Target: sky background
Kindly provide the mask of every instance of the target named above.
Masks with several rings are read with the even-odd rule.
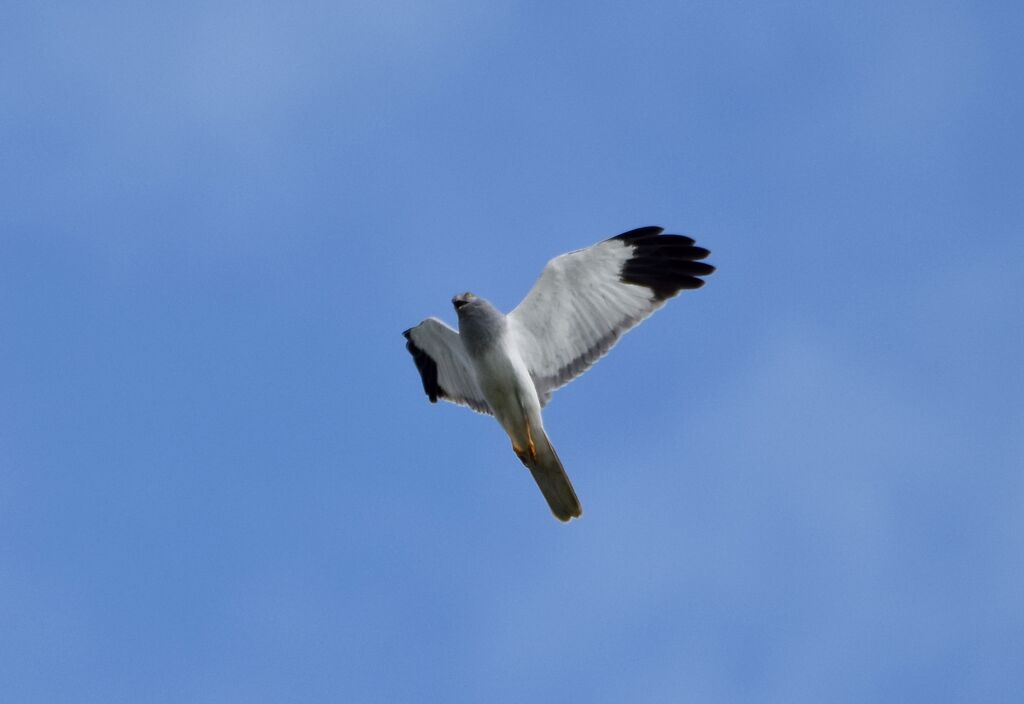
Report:
[[[6,702],[710,702],[1024,702],[1024,96],[1024,7],[1019,3],[397,2],[7,3],[0,12],[0,685]],[[545,423],[585,506],[582,520],[557,524],[494,420],[426,399],[400,332],[432,314],[455,323],[449,297],[469,289],[510,310],[553,256],[648,223],[697,237],[719,269],[704,288],[675,299],[548,405]]]

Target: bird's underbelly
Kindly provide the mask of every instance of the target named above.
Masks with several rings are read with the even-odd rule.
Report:
[[[526,444],[526,424],[532,420],[539,423],[540,413],[540,406],[534,385],[523,362],[502,350],[497,349],[486,353],[474,360],[478,384],[496,418],[512,438],[522,444]]]

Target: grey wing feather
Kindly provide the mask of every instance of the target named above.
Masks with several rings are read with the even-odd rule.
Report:
[[[478,385],[468,357],[464,349],[458,332],[436,318],[428,318],[418,325],[403,332],[407,340],[406,346],[413,358],[422,380],[424,390],[431,402],[435,403],[439,398],[458,404],[465,405],[475,411],[488,414],[492,413]]]
[[[699,260],[709,255],[708,250],[695,246],[693,239],[679,235],[662,235],[662,227],[644,227],[624,233],[587,248],[564,254],[551,260],[528,295],[508,316],[510,329],[537,388],[542,403],[546,403],[552,392],[581,374],[611,349],[622,335],[647,317],[682,289],[699,288],[704,282],[700,277],[714,273],[714,267]]]

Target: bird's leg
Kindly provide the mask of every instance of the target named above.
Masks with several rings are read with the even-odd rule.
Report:
[[[537,452],[535,444],[532,435],[529,422],[527,421],[526,427],[526,431],[528,442],[529,454],[532,460],[537,460]]]
[[[527,451],[519,447],[514,441],[512,445],[513,450],[522,463],[526,466],[528,466]]]

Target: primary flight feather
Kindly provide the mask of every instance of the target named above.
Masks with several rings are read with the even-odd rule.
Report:
[[[687,236],[664,234],[660,227],[642,227],[552,259],[524,300],[506,316],[484,299],[467,292],[451,299],[459,319],[458,332],[435,317],[403,332],[431,403],[441,398],[496,417],[512,441],[513,451],[531,472],[555,517],[564,522],[581,515],[582,509],[570,481],[544,430],[541,411],[554,391],[584,372],[616,343],[619,338],[683,289],[698,289],[716,268],[702,261],[710,254]]]

